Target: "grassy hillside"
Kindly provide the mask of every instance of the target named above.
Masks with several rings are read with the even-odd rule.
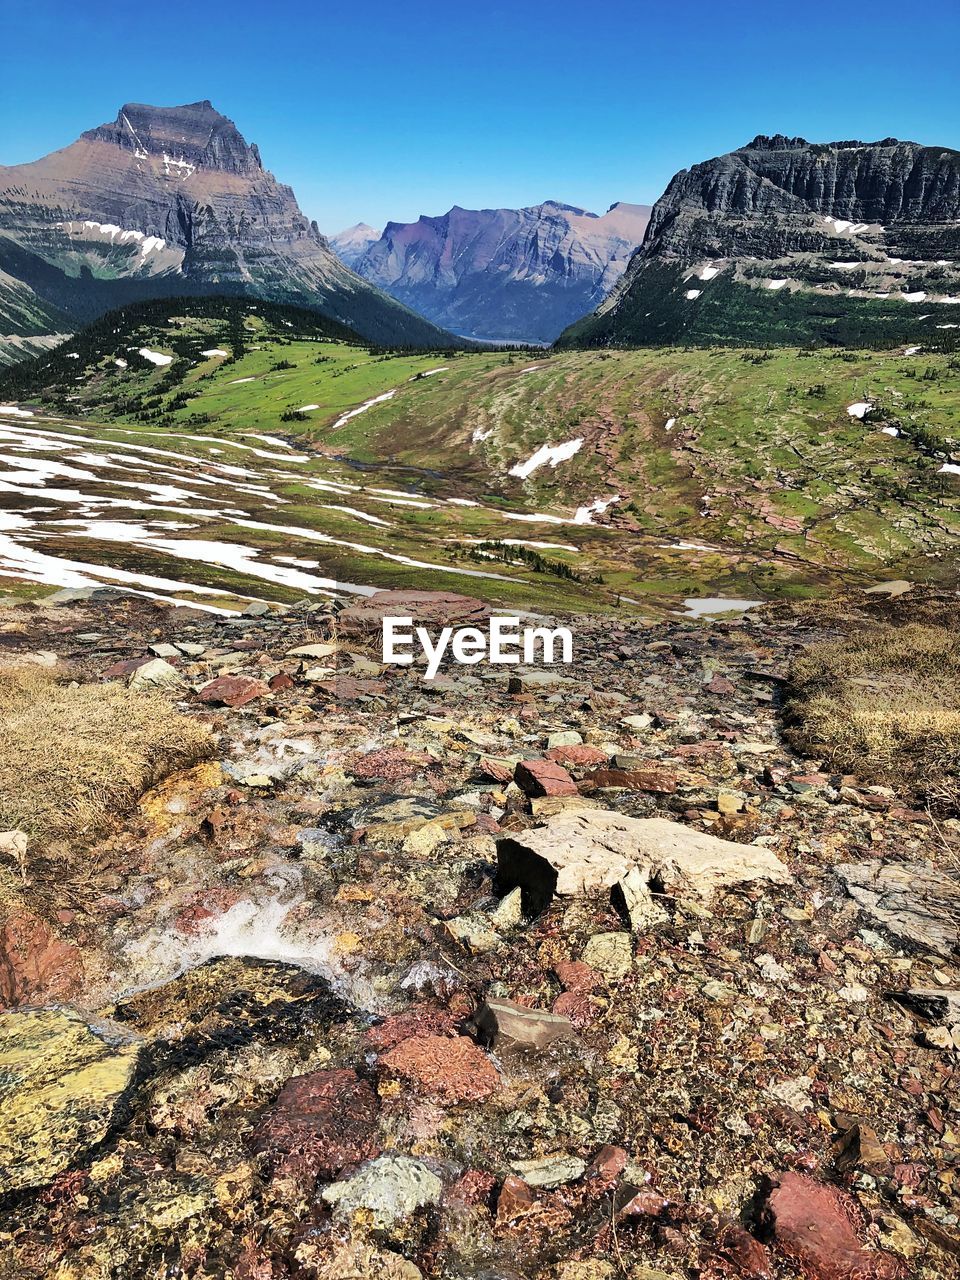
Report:
[[[919,341],[948,351],[958,346],[957,330],[937,328],[956,319],[960,306],[923,305],[892,299],[850,297],[847,290],[828,293],[806,288],[772,290],[738,279],[729,271],[704,284],[680,266],[651,260],[640,267],[629,291],[568,328],[556,342],[560,349],[653,346],[676,344],[695,346],[852,346],[880,350]],[[693,289],[700,290],[696,298],[686,296]],[[843,284],[851,286],[856,282],[849,278]]]
[[[10,468],[42,429],[50,438],[29,465],[50,467],[50,455],[89,474],[90,456],[64,451],[63,436],[118,467],[118,450],[169,452],[178,494],[159,492],[171,533],[146,532],[125,541],[108,527],[91,537],[89,505],[45,516],[44,552],[66,536],[84,561],[189,580],[210,589],[295,600],[305,591],[297,572],[364,586],[444,586],[520,607],[666,610],[693,596],[795,597],[897,577],[952,583],[960,513],[960,383],[960,357],[944,352],[691,349],[545,353],[408,353],[371,350],[313,312],[217,299],[134,307],[71,339],[58,351],[0,376],[0,400],[30,407],[39,420],[3,417],[0,426],[16,438]],[[29,487],[18,472],[5,505],[29,514],[56,482]],[[105,509],[126,502],[130,478],[117,469],[94,486]],[[544,447],[569,446],[561,461],[530,466]],[[259,564],[230,549],[217,559],[210,543],[253,548]],[[261,566],[287,563],[284,583]],[[206,543],[191,557],[183,539]]]

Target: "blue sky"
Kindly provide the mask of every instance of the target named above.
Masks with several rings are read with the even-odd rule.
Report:
[[[836,5],[747,0],[630,3],[626,0],[456,4],[362,0],[354,5],[241,0],[123,6],[41,0],[4,0],[3,46],[0,50],[0,163],[22,163],[72,141],[82,130],[114,118],[124,100],[174,104],[208,98],[260,147],[266,166],[294,188],[305,211],[330,233],[361,219],[376,224],[446,211],[452,204],[516,206],[553,198],[601,211],[614,201],[653,202],[676,170],[743,144],[759,132],[783,132],[820,140],[893,136],[960,148],[960,8],[954,0]]]

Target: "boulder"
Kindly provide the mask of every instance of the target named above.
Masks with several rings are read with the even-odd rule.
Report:
[[[176,668],[162,658],[155,658],[149,661],[141,663],[129,674],[128,685],[131,690],[181,687],[185,685],[184,678]]]
[[[509,1050],[530,1050],[541,1051],[558,1041],[574,1038],[575,1032],[572,1024],[566,1017],[541,1009],[532,1009],[507,999],[488,997],[474,1018],[481,1040],[502,1053]]]
[[[201,688],[198,694],[199,700],[204,703],[224,705],[234,708],[238,708],[269,693],[269,686],[264,682],[254,678],[240,675],[221,675],[210,681]]]
[[[517,783],[527,795],[539,797],[547,796],[551,797],[577,795],[578,791],[576,784],[563,766],[554,761],[541,759],[535,759],[519,762],[516,766],[514,776]]]
[[[68,1000],[76,993],[82,981],[82,957],[78,947],[61,939],[45,920],[25,911],[10,915],[0,928],[0,1009]]]
[[[0,1195],[44,1186],[104,1139],[131,1094],[142,1045],[140,1038],[111,1023],[88,1020],[74,1010],[42,1009],[0,1014]]]
[[[838,865],[836,869],[848,892],[866,912],[896,936],[915,943],[941,956],[950,957],[960,952],[960,877],[936,870],[928,864],[882,862],[872,861]]]
[[[498,1074],[486,1055],[466,1036],[451,1037],[442,1035],[415,1035],[399,1043],[381,1058],[381,1066],[387,1074],[415,1088],[420,1097],[448,1105],[468,1101],[480,1101],[496,1091],[499,1086]]]
[[[733,843],[664,818],[636,819],[610,811],[593,809],[565,812],[532,829],[498,839],[498,890],[502,893],[519,886],[524,892],[525,909],[535,914],[544,909],[554,895],[574,897],[609,891],[636,868],[647,883],[655,882],[689,894],[708,896],[722,886],[757,880],[785,881],[790,878],[786,866],[771,852],[762,846]]]
[[[907,1273],[903,1264],[889,1252],[863,1247],[852,1225],[860,1219],[856,1202],[844,1192],[823,1184],[804,1174],[789,1172],[782,1175],[769,1191],[762,1213],[763,1220],[779,1250],[810,1280],[905,1280]]]
[[[361,1214],[366,1222],[376,1230],[390,1232],[420,1212],[439,1202],[442,1191],[441,1180],[422,1162],[406,1156],[390,1156],[384,1155],[366,1164],[350,1177],[326,1187],[322,1193],[323,1200],[334,1207],[335,1216],[348,1222],[356,1214]]]
[[[274,1104],[258,1123],[251,1137],[254,1149],[269,1156],[276,1173],[301,1177],[311,1182],[318,1177],[328,1180],[337,1176],[345,1166],[361,1163],[379,1153],[380,1147],[375,1137],[379,1108],[377,1096],[369,1083],[348,1068],[317,1071],[287,1080]]]

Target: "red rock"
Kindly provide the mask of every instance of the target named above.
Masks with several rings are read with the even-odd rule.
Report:
[[[536,1202],[532,1189],[521,1179],[514,1175],[508,1175],[505,1179],[498,1197],[496,1214],[498,1222],[507,1222],[531,1212]]]
[[[579,765],[586,766],[605,763],[609,758],[609,753],[597,747],[586,745],[571,745],[556,747],[549,749],[546,754],[548,759],[564,765]]]
[[[604,983],[598,971],[582,961],[560,961],[555,966],[554,971],[561,984],[569,991],[588,992],[598,990]]]
[[[513,767],[500,761],[484,757],[478,762],[477,770],[482,777],[502,783],[509,783],[513,777]]]
[[[458,1018],[448,1009],[435,1005],[424,1003],[415,1005],[398,1014],[387,1017],[383,1022],[368,1029],[365,1038],[366,1045],[377,1053],[384,1053],[413,1036],[424,1035],[440,1035],[456,1037]]]
[[[514,779],[527,795],[539,797],[547,796],[558,797],[578,794],[578,788],[566,770],[554,761],[537,759],[519,762],[514,770]]]
[[[375,1135],[380,1104],[373,1088],[350,1068],[313,1072],[287,1081],[274,1104],[254,1129],[251,1140],[254,1149],[270,1157],[275,1173],[294,1176],[302,1180],[333,1179],[345,1166],[360,1163],[378,1154],[381,1149]]]
[[[28,911],[9,916],[0,930],[0,1009],[68,1000],[76,993],[82,982],[82,956],[78,947],[61,939],[43,920]]]
[[[269,688],[263,681],[240,675],[222,675],[203,686],[198,695],[200,701],[210,704],[221,704],[237,708],[263,696],[269,692]]]
[[[497,1180],[489,1173],[471,1168],[447,1191],[444,1198],[448,1202],[455,1202],[471,1206],[488,1205]]]
[[[293,688],[296,682],[287,672],[281,672],[271,677],[268,683],[270,690],[276,692]]]
[[[863,1247],[853,1226],[861,1221],[857,1203],[847,1194],[801,1173],[783,1173],[770,1190],[763,1211],[763,1220],[770,1229],[775,1246],[810,1280],[899,1280],[907,1274],[901,1261],[889,1252]]]
[[[355,677],[345,675],[320,682],[315,686],[318,690],[334,698],[335,702],[353,702],[365,697],[378,696],[386,692],[386,686],[382,681]]]
[[[381,1058],[381,1065],[388,1074],[403,1081],[415,1089],[418,1097],[446,1104],[481,1100],[491,1095],[499,1086],[499,1077],[491,1062],[472,1040],[462,1036],[454,1038],[438,1035],[416,1035],[401,1042]]]
[[[645,770],[598,769],[587,776],[583,783],[590,788],[624,788],[628,790],[647,792],[658,794],[673,794],[677,789],[676,777],[668,773],[653,769]]]
[[[602,1183],[607,1184],[618,1178],[625,1168],[628,1161],[628,1154],[623,1148],[612,1145],[605,1145],[600,1149],[588,1168],[585,1175],[586,1179],[595,1179]]]
[[[567,991],[559,995],[554,1001],[551,1007],[552,1012],[567,1018],[578,1031],[589,1025],[597,1015],[598,1007],[597,1002],[583,991]]]
[[[640,1190],[630,1199],[625,1203],[620,1211],[621,1216],[636,1217],[648,1217],[657,1218],[661,1216],[668,1206],[668,1200],[660,1193],[648,1188]]]
[[[710,1277],[728,1276],[737,1280],[772,1280],[773,1272],[768,1252],[764,1245],[737,1223],[726,1223],[706,1251],[707,1264],[703,1274],[704,1280]]]
[[[354,760],[348,770],[354,777],[365,780],[381,780],[391,782],[401,781],[410,778],[431,762],[431,758],[424,753],[411,752],[402,747],[388,747],[365,753]]]
[[[705,691],[715,695],[724,696],[732,694],[736,691],[735,686],[728,678],[716,674],[704,687]]]

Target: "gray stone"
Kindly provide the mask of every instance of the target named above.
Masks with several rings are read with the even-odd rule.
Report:
[[[474,1018],[482,1042],[502,1052],[512,1050],[544,1050],[556,1042],[573,1038],[575,1034],[572,1023],[567,1018],[546,1010],[529,1008],[508,999],[489,997]]]
[[[949,957],[960,951],[960,877],[935,869],[928,864],[904,863],[884,863],[873,861],[837,865],[836,870],[848,892],[866,912],[895,935],[924,947],[938,955]]]
[[[424,1163],[409,1157],[385,1155],[365,1164],[353,1176],[328,1186],[322,1192],[323,1199],[333,1207],[336,1217],[348,1220],[355,1212],[364,1211],[374,1229],[389,1231],[421,1210],[438,1203],[442,1192],[442,1182]]]
[[[687,894],[707,896],[722,886],[757,880],[788,881],[788,868],[771,852],[762,846],[733,843],[664,818],[636,819],[607,810],[579,809],[559,813],[537,827],[498,839],[498,888],[502,893],[518,886],[523,889],[525,909],[535,914],[544,909],[554,894],[577,897],[611,890],[635,868],[648,883],[654,881]]]

